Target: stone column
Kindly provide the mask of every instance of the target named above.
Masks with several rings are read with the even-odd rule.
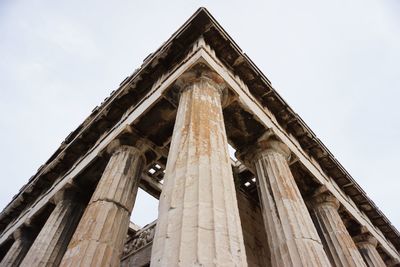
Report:
[[[400,260],[392,258],[392,259],[389,260],[384,263],[389,267],[394,267],[398,266],[396,267],[400,266]]]
[[[363,258],[368,267],[385,267],[386,265],[380,255],[376,248],[376,247],[378,243],[376,239],[371,235],[369,233],[365,233],[360,235],[359,235],[354,238],[356,244]]]
[[[286,145],[277,140],[275,140],[268,131],[266,135],[259,139],[256,147],[246,153],[247,157],[245,161],[254,163],[256,171],[260,197],[263,213],[264,222],[268,240],[268,244],[271,251],[271,266],[331,266],[315,227],[289,167],[288,162],[290,152]]]
[[[120,257],[123,250],[123,243],[127,234],[129,223],[130,215],[133,208],[138,188],[139,181],[144,161],[140,151],[135,147],[123,145],[116,148],[111,157],[91,199],[82,217],[65,254],[61,262],[61,266],[120,266]]]
[[[0,267],[16,266],[20,266],[19,265],[24,258],[29,249],[32,244],[34,238],[32,234],[32,229],[31,229],[27,227],[23,227],[23,228],[18,229],[13,233],[14,241],[14,242],[3,259],[0,264]]]
[[[352,238],[348,232],[338,212],[340,205],[339,201],[333,196],[327,192],[323,192],[315,195],[312,201],[315,220],[317,227],[320,231],[326,246],[327,253],[330,257],[332,262],[335,266],[366,266]]]
[[[54,200],[56,204],[56,206],[35,240],[21,264],[21,266],[58,266],[67,248],[69,242],[79,221],[84,209],[84,205],[78,195],[71,189],[66,189],[57,193]]]
[[[215,73],[208,70],[203,66],[197,65],[198,69],[192,70],[181,76],[178,82],[182,90],[167,163],[165,179],[159,205],[159,215],[152,249],[151,266],[247,266],[240,220],[238,211],[236,195],[229,154],[221,103],[221,95],[223,87],[223,80]]]

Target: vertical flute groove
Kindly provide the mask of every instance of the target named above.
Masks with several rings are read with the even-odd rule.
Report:
[[[256,156],[251,159],[253,159],[257,174],[263,213],[264,222],[269,246],[271,250],[271,262],[272,266],[330,266],[330,263],[324,250],[320,239],[313,224],[309,213],[292,174],[287,161],[290,152],[280,141],[268,139],[266,140],[261,140],[254,152]]]
[[[159,211],[159,218],[155,233],[152,250],[151,266],[247,266],[240,221],[234,187],[233,177],[230,168],[227,140],[223,120],[220,93],[211,79],[199,77],[197,81],[190,83],[181,94],[166,170],[164,187],[160,198]],[[174,230],[178,225],[179,231]]]
[[[365,262],[368,267],[385,267],[386,265],[380,255],[376,248],[376,247],[378,243],[376,239],[371,235],[368,233],[364,233],[355,237],[355,242]]]
[[[84,207],[84,205],[76,194],[68,192],[60,192],[60,194],[64,194],[60,200],[57,203],[55,208],[41,230],[23,261],[22,261],[21,266],[58,266],[67,248],[69,240],[70,240],[82,214]]]
[[[112,155],[103,174],[75,232],[61,263],[61,266],[86,266],[90,265],[103,266],[119,266],[124,241],[129,225],[129,217],[134,205],[141,171],[144,164],[140,151],[136,148],[128,146],[119,146]]]
[[[332,263],[337,266],[341,266],[345,267],[349,266],[366,266],[355,244],[347,230],[338,212],[340,204],[338,200],[327,192],[324,191],[315,195],[312,200],[313,211],[315,219],[315,222],[320,230],[322,239],[325,241],[327,252],[330,256]]]

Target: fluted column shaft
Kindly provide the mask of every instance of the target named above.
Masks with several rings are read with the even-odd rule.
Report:
[[[33,241],[33,237],[31,233],[29,228],[24,228],[22,229],[18,229],[14,232],[13,236],[15,241],[14,242],[3,259],[0,264],[1,267],[15,266],[19,266],[21,262],[31,246]]]
[[[340,205],[338,200],[328,193],[323,193],[315,196],[313,200],[313,210],[317,226],[320,230],[326,245],[327,252],[331,259],[332,263],[336,266],[366,266],[352,238],[348,232],[338,212],[338,209]]]
[[[87,207],[82,217],[65,254],[62,260],[61,266],[120,266],[120,258],[123,248],[123,243],[128,230],[130,214],[133,208],[138,188],[139,179],[144,162],[139,150],[130,146],[120,146],[112,155]]]
[[[376,248],[377,244],[377,240],[371,235],[367,233],[366,233],[355,237],[355,242],[365,262],[368,267],[385,267],[386,265],[380,255]]]
[[[267,234],[269,246],[271,250],[271,262],[272,266],[331,266],[306,206],[297,186],[288,164],[288,159],[290,152],[284,144],[275,140],[266,139],[258,142],[259,149],[256,153],[254,159],[259,186],[261,203],[263,208],[263,216]]]
[[[151,266],[247,266],[242,233],[230,160],[221,104],[221,87],[223,80],[217,74],[204,70],[196,75],[195,71],[184,74],[180,81],[185,87],[181,93],[177,115],[167,163],[165,179],[159,205],[159,215],[152,249]]]
[[[31,267],[36,266],[58,266],[67,248],[69,242],[78,223],[84,209],[84,205],[76,193],[66,190],[56,194],[56,206],[35,240],[21,264],[21,266]]]

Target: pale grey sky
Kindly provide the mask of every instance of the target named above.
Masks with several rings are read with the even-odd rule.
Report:
[[[157,48],[201,6],[205,6],[272,82],[273,86],[304,120],[395,225],[400,228],[399,196],[400,132],[400,0],[385,0],[287,1],[283,0],[253,1],[196,1],[192,0],[172,1],[75,1],[2,0],[0,4],[0,144],[2,151],[0,158],[1,179],[0,198],[0,210],[6,205],[22,186],[50,156],[69,133],[77,127],[90,113],[127,76],[140,66],[143,59]],[[155,218],[157,202],[141,193],[133,215],[135,223],[143,225]]]

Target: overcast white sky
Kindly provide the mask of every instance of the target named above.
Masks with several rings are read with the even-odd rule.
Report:
[[[0,4],[0,125],[0,166],[1,172],[0,209],[4,208],[21,187],[51,155],[68,134],[78,126],[102,100],[139,66],[144,58],[156,49],[201,6],[205,6],[272,82],[274,87],[311,128],[394,224],[400,229],[399,195],[400,135],[400,0],[277,1],[197,1],[192,0],[172,1],[21,1],[2,0]],[[135,221],[142,226],[155,218],[157,202],[141,193],[133,215]]]

